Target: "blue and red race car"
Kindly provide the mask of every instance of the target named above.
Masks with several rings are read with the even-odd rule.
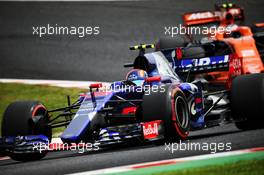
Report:
[[[68,106],[61,108],[49,110],[40,102],[32,101],[18,101],[10,104],[5,111],[2,123],[2,137],[0,141],[0,149],[1,153],[9,156],[15,160],[24,161],[42,159],[48,151],[40,151],[34,147],[40,144],[48,144],[52,135],[52,129],[58,127],[66,127],[60,138],[65,143],[92,143],[100,147],[122,143],[132,143],[152,142],[158,140],[170,141],[187,139],[190,131],[233,122],[241,129],[248,129],[261,127],[264,114],[264,74],[238,75],[240,69],[237,58],[230,54],[196,58],[182,58],[182,53],[185,48],[180,47],[145,53],[145,49],[154,47],[154,45],[140,45],[129,48],[133,50],[139,49],[139,54],[132,63],[123,65],[132,68],[128,73],[125,80],[113,82],[110,87],[101,89],[102,84],[92,84],[88,92],[80,96],[76,102],[72,103],[68,100]],[[203,82],[197,79],[192,82],[187,81],[191,73],[215,71],[219,69],[229,71],[229,79],[230,85],[225,90],[215,91],[209,91]]]

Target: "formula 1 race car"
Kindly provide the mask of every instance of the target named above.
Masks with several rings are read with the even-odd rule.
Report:
[[[228,44],[233,51],[237,56],[241,58],[242,62],[242,73],[244,74],[259,73],[264,72],[264,68],[263,64],[264,58],[264,27],[263,23],[256,24],[252,27],[245,26],[237,22],[243,22],[245,18],[244,14],[244,10],[238,6],[232,3],[226,3],[222,4],[215,4],[215,11],[202,11],[190,13],[185,13],[183,16],[183,22],[186,27],[197,27],[203,25],[212,24],[216,26],[215,30],[211,30],[206,37],[200,40],[212,40],[223,41]],[[212,73],[208,73],[206,77],[210,77],[210,82],[223,83],[229,76],[224,72],[214,72]]]
[[[18,101],[10,104],[5,111],[2,123],[2,137],[0,141],[0,150],[2,154],[7,155],[15,160],[24,161],[42,159],[48,151],[39,152],[34,146],[41,144],[48,144],[52,134],[52,128],[66,126],[66,130],[59,136],[64,143],[73,143],[77,144],[81,142],[96,144],[100,147],[124,143],[132,143],[153,142],[158,140],[171,141],[187,139],[190,130],[196,130],[227,123],[234,122],[238,128],[246,130],[263,126],[262,120],[264,113],[264,74],[239,75],[240,64],[236,64],[239,59],[231,54],[209,57],[182,59],[181,54],[182,48],[165,49],[153,52],[145,53],[145,48],[153,48],[155,45],[140,45],[129,48],[133,50],[139,49],[139,54],[132,63],[125,64],[124,67],[132,67],[124,80],[114,82],[107,88],[101,89],[102,83],[90,84],[90,91],[81,95],[72,105],[68,98],[68,106],[51,110],[46,109],[44,105],[35,101]],[[207,90],[202,81],[196,80],[192,82],[188,82],[188,73],[204,71],[209,72],[224,68],[229,72],[231,85],[229,89],[211,92]],[[182,74],[184,71],[187,75],[186,79],[181,79],[175,70]],[[170,58],[177,65],[177,69],[173,70]]]

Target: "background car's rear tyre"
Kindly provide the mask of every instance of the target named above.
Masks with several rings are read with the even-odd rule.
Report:
[[[162,37],[157,41],[155,50],[158,51],[165,49],[167,49],[179,47],[184,47],[189,43],[189,39],[185,36],[177,36],[173,37]]]
[[[44,105],[36,101],[18,101],[10,104],[7,108],[4,113],[2,124],[2,136],[19,136],[34,135],[38,135],[42,134],[46,136],[51,140],[52,132],[51,127],[48,126],[49,120],[47,110]],[[11,154],[10,157],[15,160],[22,161],[29,161],[41,159],[45,156],[47,152],[43,151],[42,153],[23,153]]]
[[[183,58],[199,58],[204,57],[206,56],[205,51],[202,47],[198,46],[192,46],[190,43],[190,39],[189,39],[185,36],[177,36],[173,37],[164,37],[160,38],[156,44],[156,49],[154,50],[159,51],[164,49],[168,49],[180,47],[185,47],[183,54]],[[189,45],[188,46],[188,47],[185,46]]]
[[[164,134],[166,141],[177,140],[182,140],[186,139],[189,133],[190,125],[190,118],[188,106],[186,98],[183,92],[179,89],[170,85],[163,85],[164,91],[153,92],[148,95],[144,95],[143,100],[142,107],[142,111],[143,121],[163,120],[164,124],[165,129]]]
[[[189,47],[186,47],[184,51],[183,56],[185,58],[199,58],[206,57],[205,51],[202,47],[196,46],[195,47],[193,46]]]
[[[259,128],[264,127],[264,122],[263,124],[264,118],[264,75],[263,73],[261,74],[252,74],[239,76],[235,78],[232,82],[231,93],[231,107],[233,119],[236,121],[235,123],[238,128],[244,130]]]

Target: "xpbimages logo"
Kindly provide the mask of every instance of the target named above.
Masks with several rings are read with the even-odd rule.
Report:
[[[99,35],[100,33],[100,27],[98,26],[59,26],[58,24],[52,25],[48,24],[44,26],[32,26],[32,34],[38,36],[38,37],[51,36],[67,35],[76,36],[80,38],[93,35]]]
[[[217,33],[221,34],[225,34],[229,35],[231,32],[232,27],[226,27],[218,26],[220,27],[214,26],[209,27],[205,26],[195,26],[187,27],[180,24],[177,26],[165,26],[164,29],[164,34],[168,36],[174,37],[178,35],[187,35],[185,34],[192,35],[207,35],[216,36]]]
[[[219,142],[220,143],[212,142],[210,143],[206,142],[202,142],[194,143],[196,142],[191,142],[188,140],[184,142],[182,142],[181,139],[179,143],[165,143],[165,151],[168,151],[172,153],[177,153],[177,151],[210,151],[210,153],[216,153],[222,151],[230,151],[232,148],[232,143],[230,142],[225,143]]]
[[[77,144],[75,143],[49,143],[51,142],[45,143],[39,142],[33,143],[33,151],[36,151],[41,153],[47,151],[54,151],[58,150],[63,151],[61,150],[66,151],[64,150],[76,151],[79,153],[83,153],[87,151],[95,151],[99,150],[100,143],[86,143],[81,141],[81,142]]]

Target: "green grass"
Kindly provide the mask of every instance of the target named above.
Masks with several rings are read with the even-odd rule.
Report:
[[[0,83],[0,121],[2,121],[3,114],[8,105],[12,102],[19,100],[36,100],[42,102],[47,108],[48,109],[52,109],[60,107],[65,107],[67,104],[67,95],[70,95],[72,102],[76,100],[77,100],[79,93],[84,92],[86,91],[83,89],[64,88],[54,87],[43,85],[28,85],[22,84],[4,83]],[[64,129],[65,128],[57,128],[59,129],[55,129],[53,133],[56,135],[56,134]],[[1,128],[0,131],[1,133]]]
[[[260,160],[248,160],[238,161],[233,163],[220,165],[212,165],[204,167],[186,169],[182,170],[171,171],[159,173],[153,173],[150,175],[264,175],[264,159]]]

